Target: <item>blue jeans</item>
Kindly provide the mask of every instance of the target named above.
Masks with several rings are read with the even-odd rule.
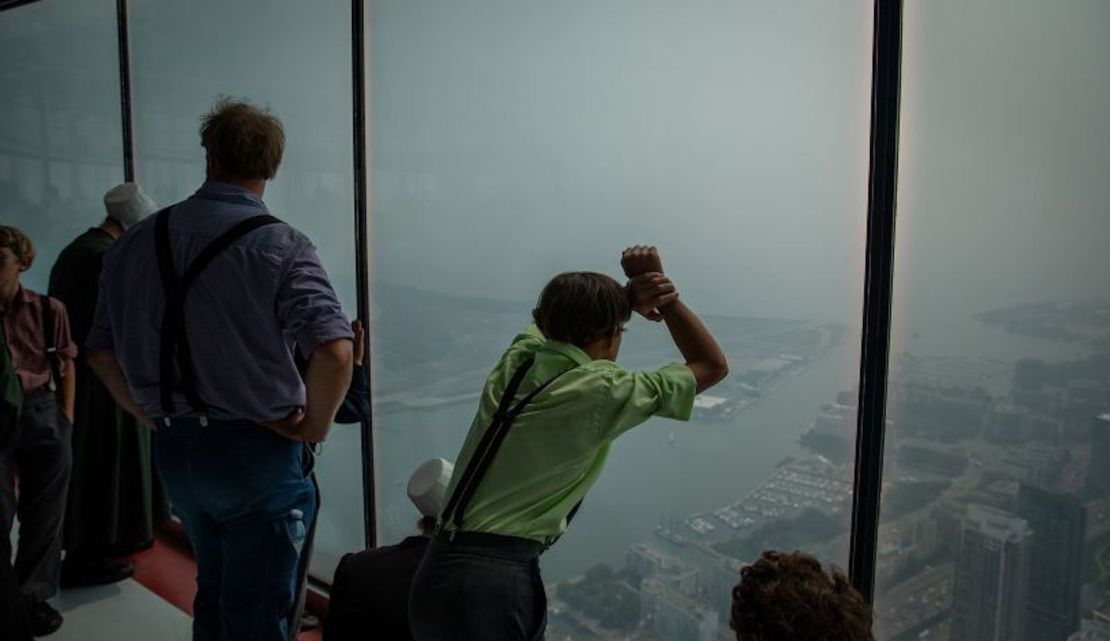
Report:
[[[302,445],[288,440],[263,427],[244,421],[212,421],[202,427],[196,419],[174,419],[172,426],[159,426],[154,439],[155,454],[163,482],[175,512],[183,521],[198,567],[198,590],[194,603],[193,641],[288,641],[290,613],[295,606],[298,562],[316,507],[314,489],[301,470]]]

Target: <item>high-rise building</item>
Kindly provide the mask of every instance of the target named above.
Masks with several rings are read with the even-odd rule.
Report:
[[[1089,498],[1096,499],[1110,496],[1110,411],[1096,416],[1092,422],[1091,435],[1092,450],[1087,482],[1087,491]]]
[[[719,560],[714,567],[711,582],[713,604],[719,614],[721,625],[727,627],[731,616],[733,588],[739,583],[742,565],[739,561],[727,557]]]
[[[1087,523],[1087,509],[1081,498],[1022,484],[1018,498],[1018,513],[1028,524],[1032,531],[1030,540],[1027,638],[1031,641],[1065,641],[1079,628],[1084,546]]]
[[[644,581],[641,587],[642,611],[651,618],[653,634],[663,641],[717,641],[719,626],[719,615],[716,610],[706,607],[654,578]]]
[[[1110,624],[1100,620],[1082,620],[1080,630],[1069,637],[1068,641],[1110,641]]]
[[[1005,511],[971,503],[967,508],[962,527],[955,585],[951,641],[1040,641],[1026,636],[1026,615],[1029,556],[1032,532],[1025,520]]]
[[[681,559],[661,552],[646,544],[639,543],[630,547],[626,553],[626,568],[644,579],[656,579],[671,588],[687,595],[692,595],[696,593],[698,588],[699,574],[698,569],[684,563]]]

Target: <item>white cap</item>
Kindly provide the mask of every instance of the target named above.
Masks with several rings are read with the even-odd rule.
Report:
[[[444,507],[447,500],[447,489],[453,473],[454,467],[452,463],[442,458],[435,458],[424,462],[414,471],[409,480],[407,490],[409,498],[422,514],[429,517],[438,517]]]
[[[114,187],[104,194],[104,202],[108,216],[121,224],[125,230],[157,210],[157,205],[141,188],[137,183],[125,182]]]

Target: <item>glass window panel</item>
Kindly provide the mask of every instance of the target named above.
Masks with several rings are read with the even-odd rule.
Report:
[[[562,583],[604,563],[617,570],[674,559],[688,580],[665,588],[685,605],[674,616],[714,635],[727,632],[728,592],[739,576],[729,560],[749,561],[767,545],[808,550],[846,566],[865,222],[872,6],[867,2],[683,2],[643,1],[532,3],[492,1],[477,3],[374,1],[370,18],[374,376],[379,525],[387,544],[413,532],[418,515],[405,496],[405,481],[418,462],[436,455],[454,459],[470,424],[483,380],[512,336],[527,324],[531,308],[546,279],[563,270],[594,270],[619,275],[618,252],[629,243],[656,243],[686,302],[703,314],[731,357],[732,376],[704,396],[691,424],[656,420],[618,439],[602,476],[567,535],[542,559],[550,598],[562,608],[549,627],[550,638],[589,638],[603,613],[568,605],[575,595]],[[654,366],[679,358],[662,327],[634,319],[622,350],[622,363],[631,369]],[[618,613],[618,628],[647,635],[638,616]]]
[[[188,197],[203,182],[205,165],[198,132],[200,119],[220,95],[245,98],[271,108],[283,120],[286,131],[286,153],[277,177],[266,187],[265,200],[274,214],[306,232],[314,242],[349,316],[356,314],[351,105],[350,4],[341,0],[321,2],[174,2],[162,0],[132,0],[131,7],[137,160],[140,181],[160,203],[172,203]],[[323,497],[312,569],[313,574],[328,581],[341,554],[364,546],[360,429],[356,426],[335,426],[316,467]]]
[[[103,193],[123,179],[115,1],[110,0],[59,0],[37,3],[3,12],[0,22],[0,153],[0,217],[4,224],[17,226],[30,236],[38,253],[32,268],[23,278],[23,284],[35,290],[46,292],[51,267],[58,252],[82,231],[103,221],[105,214],[102,202]]]
[[[1110,584],[1102,562],[1110,543],[1107,529],[1110,386],[1110,302],[1106,240],[1110,236],[1105,169],[1110,166],[1110,77],[1110,4],[1075,0],[1049,4],[1033,1],[912,0],[906,3],[895,295],[887,448],[877,584],[879,637],[885,639],[1065,641],[1083,626],[1093,627]]]

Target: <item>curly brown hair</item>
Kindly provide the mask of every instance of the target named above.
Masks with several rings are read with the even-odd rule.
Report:
[[[12,251],[18,261],[26,267],[29,268],[33,262],[36,255],[36,251],[30,238],[23,232],[15,227],[4,225],[0,225],[0,248],[7,248]]]
[[[730,624],[739,641],[873,641],[872,629],[872,609],[843,573],[836,570],[826,571],[813,556],[800,552],[787,553],[767,550],[757,562],[742,569],[740,583],[732,590],[733,600]]]
[[[285,140],[284,128],[279,118],[267,110],[259,108],[245,101],[221,97],[210,112],[202,118],[200,131],[201,143],[207,152],[210,166],[215,165],[219,172],[233,177],[252,180],[257,179],[269,180],[275,176],[283,156]]]

